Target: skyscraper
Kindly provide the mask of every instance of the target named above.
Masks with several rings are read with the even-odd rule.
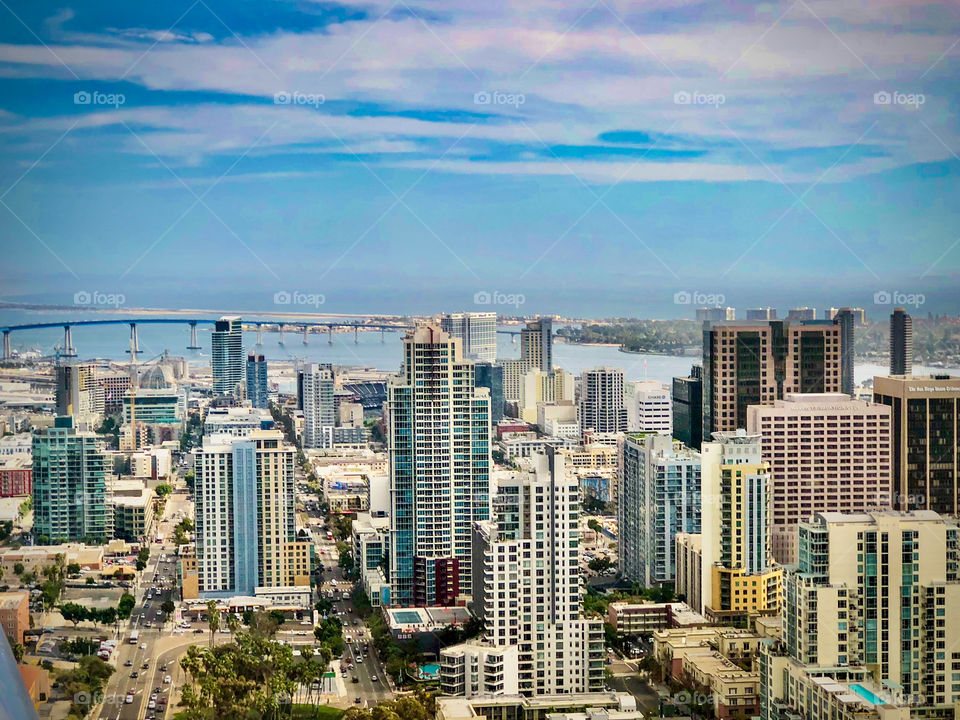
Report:
[[[307,448],[331,448],[333,443],[332,429],[336,424],[336,420],[333,371],[327,366],[315,363],[306,365],[300,372],[300,382],[302,389],[302,407],[304,414],[304,426],[303,445]]]
[[[295,525],[294,462],[295,448],[284,441],[280,430],[256,430],[243,437],[220,435],[205,436],[203,447],[195,453],[196,541],[200,592],[206,596],[229,595],[253,596],[258,587],[309,586],[311,543],[297,541]]]
[[[75,428],[98,425],[105,410],[105,397],[103,387],[98,380],[96,364],[65,361],[56,366],[56,386],[55,390],[56,412],[58,416],[73,416]]]
[[[484,387],[489,390],[491,402],[491,425],[495,424],[504,418],[505,403],[504,384],[504,369],[502,365],[488,362],[476,362],[475,367],[475,384],[477,388]]]
[[[912,325],[912,317],[902,308],[895,308],[890,317],[889,348],[890,352],[890,375],[912,375],[913,348]]]
[[[783,321],[746,323],[705,323],[703,334],[703,438],[710,438],[715,431],[727,432],[746,427],[748,405],[768,404],[790,392],[839,392],[841,383],[841,350],[840,327],[825,321],[790,323]]]
[[[747,309],[745,318],[747,321],[764,320],[773,320],[777,319],[777,309],[770,307],[764,307],[766,308]]]
[[[689,377],[673,377],[672,396],[673,436],[689,447],[699,451],[702,441],[703,403],[703,382],[702,367],[698,365],[693,365]]]
[[[256,408],[267,408],[269,404],[267,372],[267,363],[263,354],[249,354],[247,358],[246,371],[246,395],[252,406]]]
[[[33,436],[33,485],[34,537],[55,543],[79,541],[104,542],[111,538],[113,529],[106,502],[104,458],[99,439],[94,433],[76,431],[72,417],[57,417],[54,426]]]
[[[519,693],[526,695],[593,692],[601,690],[604,683],[604,643],[602,618],[583,615],[581,594],[579,524],[580,491],[577,476],[566,472],[563,456],[549,448],[547,455],[536,455],[530,460],[532,472],[522,471],[499,481],[494,502],[496,519],[474,524],[473,612],[484,622],[485,640],[497,648],[519,647]],[[458,652],[456,646],[440,653]]]
[[[441,316],[441,329],[446,332],[452,337],[459,338],[462,342],[463,354],[466,359],[488,362],[496,362],[497,352],[496,340],[497,320],[497,314],[493,312],[467,312],[448,314]]]
[[[538,368],[546,373],[553,369],[552,351],[552,318],[539,318],[538,320],[530,322],[521,331],[521,360],[526,362],[529,368]]]
[[[487,389],[475,387],[474,362],[463,359],[460,342],[432,324],[423,324],[405,336],[402,372],[389,382],[387,406],[391,504],[390,565],[391,604],[403,606],[416,605],[454,604],[458,596],[470,596],[472,589],[471,533],[474,522],[490,518],[490,398]]]
[[[884,405],[854,399],[842,393],[828,394],[791,394],[769,406],[751,405],[748,411],[747,433],[761,436],[762,457],[770,466],[772,545],[774,557],[780,564],[795,564],[797,560],[797,525],[820,511],[857,512],[891,506],[891,453],[890,408]]]
[[[649,434],[644,436],[628,436],[624,443],[619,475],[618,530],[618,552],[622,576],[647,587],[673,582],[676,574],[675,541],[677,533],[701,533],[701,455],[668,436]]]
[[[600,367],[582,372],[578,413],[581,431],[591,430],[600,433],[624,432],[627,428],[627,412],[624,402],[624,370],[617,368]]]
[[[700,570],[700,580],[677,572],[677,591],[685,595],[693,607],[714,623],[744,625],[755,615],[774,614],[779,610],[781,570],[774,562],[771,545],[769,465],[762,460],[760,437],[741,430],[735,433],[715,433],[713,442],[704,442],[701,449],[701,534],[678,534],[677,554],[700,555],[698,562],[683,564]]]
[[[627,431],[639,433],[646,432],[654,432],[670,436],[672,435],[672,421],[671,394],[659,383],[659,381],[645,381],[627,382],[625,388],[625,405],[627,413]]]
[[[927,509],[950,515],[960,514],[960,434],[956,431],[960,415],[960,377],[946,375],[874,377],[874,401],[889,406],[892,411],[893,481],[894,507],[902,510]]]
[[[214,395],[231,395],[235,397],[242,397],[244,379],[244,360],[242,342],[242,324],[240,316],[225,316],[217,320],[212,334],[211,359]]]
[[[840,327],[841,355],[841,392],[852,396],[854,392],[855,331],[856,321],[855,309],[845,307],[837,311],[831,319],[834,323]]]

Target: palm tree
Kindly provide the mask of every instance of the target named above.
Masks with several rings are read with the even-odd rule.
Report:
[[[230,612],[227,616],[227,626],[233,635],[235,636],[239,630],[241,626],[241,622],[235,613]]]
[[[207,616],[210,633],[210,646],[213,646],[215,633],[220,629],[220,617],[215,600],[209,600],[207,604]]]

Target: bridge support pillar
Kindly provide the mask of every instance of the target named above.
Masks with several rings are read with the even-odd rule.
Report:
[[[257,341],[256,345],[259,347],[262,346],[262,324],[258,323],[257,326]]]
[[[333,337],[332,326],[328,324],[327,328],[328,332],[328,344],[332,345],[333,343]]]
[[[3,360],[8,361],[12,359],[12,354],[10,336],[10,330],[3,330]]]
[[[308,343],[308,339],[309,327],[308,325],[304,325],[303,330],[303,345],[307,345]]]
[[[381,327],[381,343],[384,344],[385,342],[385,328]]]
[[[359,344],[358,334],[359,330],[359,326],[355,326],[354,328],[355,332],[355,344]]]
[[[200,350],[198,340],[197,329],[197,325],[196,321],[192,321],[188,324],[190,325],[190,342],[186,349],[193,350]]]
[[[278,345],[284,345],[284,326],[281,322],[278,326],[279,336]]]
[[[77,353],[72,342],[72,333],[70,325],[64,325],[64,344],[63,355],[67,357],[76,357]]]
[[[136,357],[140,352],[138,337],[138,333],[136,323],[130,323],[130,348],[128,351],[131,355],[131,360],[135,362],[136,361]]]

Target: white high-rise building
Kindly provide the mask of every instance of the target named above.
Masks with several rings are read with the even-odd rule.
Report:
[[[304,421],[303,446],[307,448],[332,448],[332,429],[336,423],[334,388],[334,377],[331,369],[316,363],[305,365],[300,372]]]
[[[574,391],[574,376],[560,368],[555,367],[551,372],[544,372],[536,368],[530,369],[522,376],[520,386],[520,397],[518,401],[519,415],[522,420],[529,423],[537,423],[538,403],[550,403],[573,402],[575,398]]]
[[[599,367],[582,372],[579,403],[579,419],[582,432],[592,430],[598,433],[610,433],[627,431],[627,412],[624,402],[624,370],[617,368]]]
[[[620,569],[624,577],[648,587],[673,582],[676,575],[675,541],[678,533],[699,533],[701,529],[701,458],[699,453],[664,435],[648,434],[644,436],[629,436],[625,440],[621,456],[619,498],[618,506],[619,522],[618,536]]]
[[[580,489],[577,476],[566,471],[563,456],[550,450],[547,455],[536,455],[529,462],[530,472],[518,472],[498,482],[494,506],[496,520],[476,523],[474,531],[474,612],[485,622],[485,641],[495,647],[517,646],[519,653],[519,693],[527,695],[564,694],[600,691],[604,684],[604,639],[602,617],[584,617],[581,601],[579,526]]]
[[[387,396],[391,510],[390,561],[391,604],[403,606],[451,605],[471,594],[472,543],[471,533],[474,522],[489,519],[491,450],[490,445],[490,390],[475,387],[474,362],[462,358],[460,342],[433,324],[425,324],[408,333],[404,340],[402,372],[388,383]]]
[[[281,430],[257,430],[243,437],[224,435],[205,436],[202,449],[195,451],[196,547],[200,593],[207,595],[254,595],[260,587],[309,586],[310,564],[310,543],[296,541],[294,485],[294,447],[285,442]]]
[[[452,337],[458,338],[462,341],[463,354],[466,359],[488,362],[495,362],[497,354],[496,336],[497,324],[497,314],[493,312],[466,312],[442,315],[440,319],[442,330],[446,332]]]
[[[672,436],[672,406],[670,390],[665,389],[658,381],[639,381],[626,383],[625,400],[627,415],[627,432],[651,432]]]
[[[211,359],[213,391],[217,395],[231,395],[242,399],[245,393],[245,360],[242,337],[242,322],[240,316],[225,316],[217,320],[211,337]]]

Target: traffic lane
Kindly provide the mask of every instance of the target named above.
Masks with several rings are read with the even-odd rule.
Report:
[[[624,676],[615,676],[610,680],[610,684],[613,689],[622,692],[626,692],[636,698],[638,709],[648,716],[653,716],[659,711],[659,696],[646,682],[636,675],[626,675]]]

